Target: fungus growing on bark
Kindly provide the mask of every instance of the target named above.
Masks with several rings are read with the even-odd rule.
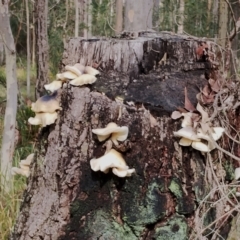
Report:
[[[58,110],[60,110],[62,109],[59,104],[59,101],[57,99],[57,91],[50,95],[46,95],[41,97],[34,103],[32,103],[31,107],[32,111],[34,111],[36,113],[42,112],[47,113],[53,113]]]
[[[65,66],[65,68],[66,70],[71,72],[78,76],[82,75],[84,72],[85,67],[81,64],[80,63],[76,63],[76,64],[72,66],[68,65]]]
[[[21,160],[19,164],[20,168],[16,167],[12,167],[11,171],[12,175],[14,175],[19,174],[24,176],[29,177],[30,173],[30,168],[29,168],[34,156],[34,153],[31,154],[27,156],[29,157],[25,158],[27,159]]]
[[[70,84],[74,86],[81,86],[85,84],[90,84],[94,83],[97,79],[95,76],[88,74],[81,74],[83,75],[79,76],[76,78],[70,81]]]
[[[238,180],[240,177],[240,167],[236,168],[234,173],[235,177],[235,180]]]
[[[127,126],[125,126],[119,127],[116,123],[112,122],[111,122],[104,128],[92,129],[92,132],[97,135],[99,141],[101,142],[105,140],[111,136],[111,138],[110,138],[115,145],[118,145],[118,141],[124,141],[127,139],[128,133],[129,130]]]
[[[185,138],[186,138],[193,141],[200,141],[199,137],[197,135],[193,129],[192,127],[188,126],[189,127],[185,127],[176,132],[173,132],[174,136]]]
[[[118,176],[121,177],[131,176],[132,173],[135,172],[135,169],[129,169],[129,167],[127,166],[125,161],[120,153],[113,149],[111,149],[111,150],[101,157],[96,159],[95,158],[90,160],[90,165],[92,170],[95,171],[101,171],[105,173],[108,173],[110,168],[114,168],[113,173]]]
[[[29,118],[28,121],[31,125],[42,125],[44,127],[48,125],[49,125],[53,124],[56,120],[58,116],[57,112],[49,113],[41,112],[43,113],[36,113],[35,117],[34,118],[32,117]]]
[[[211,150],[208,146],[208,145],[202,142],[197,141],[193,141],[191,145],[193,148],[199,151],[204,152],[210,152]]]
[[[86,66],[84,69],[84,73],[89,74],[95,76],[101,73],[96,69],[90,66]]]
[[[76,74],[71,71],[67,71],[65,72],[56,74],[56,76],[57,80],[61,80],[61,81],[74,79],[80,75],[78,75]]]
[[[45,84],[44,87],[45,89],[51,92],[54,92],[61,88],[63,84],[63,82],[58,80],[56,80],[54,81],[49,84]]]

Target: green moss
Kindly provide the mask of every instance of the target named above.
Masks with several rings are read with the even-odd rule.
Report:
[[[224,161],[223,165],[225,172],[226,170],[226,175],[225,179],[228,181],[232,181],[234,178],[234,168],[233,164],[229,161]]]
[[[183,191],[181,186],[178,180],[179,179],[173,178],[169,186],[169,190],[173,193],[176,198],[182,198],[183,196]]]
[[[83,231],[85,232],[85,237],[87,237],[87,235],[91,236],[91,239],[95,239],[110,240],[108,239],[120,240],[124,239],[125,240],[133,240],[138,239],[134,234],[130,228],[125,224],[121,225],[113,220],[110,215],[102,210],[98,210],[91,214],[90,218],[88,221],[87,225],[84,229]]]
[[[124,212],[123,216],[123,220],[134,230],[135,235],[139,236],[142,231],[146,225],[154,224],[155,223],[166,215],[166,204],[167,200],[164,194],[159,194],[160,190],[159,189],[163,187],[158,183],[154,181],[148,186],[145,196],[139,196],[139,192],[135,191],[135,195],[131,198],[131,202],[124,202],[123,205]]]
[[[185,240],[189,239],[187,237],[188,232],[187,223],[185,217],[181,216],[176,214],[170,219],[166,225],[162,227],[156,228],[154,237],[156,237],[153,239],[160,240]]]

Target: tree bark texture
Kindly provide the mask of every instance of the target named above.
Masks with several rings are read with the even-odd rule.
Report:
[[[44,85],[48,83],[49,82],[48,77],[48,68],[49,70],[48,61],[48,52],[49,48],[48,44],[47,25],[48,2],[48,0],[44,0],[42,1],[35,1],[35,7],[34,5],[35,10],[36,28],[35,27],[36,33],[36,58],[37,64],[36,62],[37,68],[37,69],[36,91],[35,92],[36,98],[38,98],[43,95],[44,95],[45,92]]]
[[[196,104],[195,96],[199,87],[207,82],[200,76],[208,73],[205,63],[196,61],[195,50],[198,42],[192,39],[164,33],[158,35],[142,33],[140,37],[134,40],[120,39],[95,39],[85,40],[81,38],[70,39],[66,47],[62,61],[63,65],[79,63],[88,65],[92,63],[99,64],[100,76],[92,86],[74,87],[68,86],[63,90],[61,102],[63,108],[55,125],[42,129],[38,145],[20,212],[11,239],[25,240],[32,239],[122,239],[126,240],[145,239],[166,239],[181,240],[188,239],[190,232],[194,225],[194,213],[199,201],[204,198],[207,189],[204,174],[205,168],[204,157],[201,153],[190,148],[181,148],[178,144],[178,139],[174,138],[173,132],[179,129],[181,123],[170,118],[170,114],[176,107],[184,105],[184,86],[188,89],[190,99]],[[121,152],[130,168],[136,168],[136,173],[132,177],[121,179],[111,173],[107,174],[91,171],[89,162],[91,158],[103,156],[105,150],[104,143],[100,143],[91,130],[95,128],[104,127],[110,122],[116,122],[119,126],[129,126],[129,135],[126,141],[113,148]],[[215,211],[210,211],[208,215],[210,223],[215,217]],[[123,104],[115,101],[115,96],[121,96],[124,100]],[[129,105],[130,100],[135,103]]]
[[[4,45],[6,57],[6,73],[7,95],[7,101],[5,113],[4,118],[4,122],[3,137],[1,145],[1,184],[3,185],[3,189],[9,192],[12,186],[11,181],[12,177],[11,173],[12,161],[15,145],[15,130],[16,122],[17,104],[18,88],[17,84],[16,65],[16,53],[14,40],[11,29],[9,17],[9,10],[7,1],[0,1],[0,32]]]

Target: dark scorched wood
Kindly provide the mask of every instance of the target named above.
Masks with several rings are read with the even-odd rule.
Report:
[[[122,39],[94,40],[71,39],[65,49],[62,65],[73,64],[80,62],[84,64],[100,63],[101,74],[96,83],[89,87],[68,87],[63,90],[61,102],[63,108],[55,125],[49,127],[42,130],[30,178],[13,234],[12,239],[24,240],[33,239],[106,239],[123,240],[148,239],[172,239],[181,240],[188,239],[189,233],[193,225],[193,219],[196,203],[205,197],[204,158],[200,153],[189,148],[181,148],[178,144],[178,139],[173,137],[173,131],[180,129],[180,121],[174,121],[169,117],[171,112],[178,106],[183,106],[184,98],[184,87],[187,86],[190,100],[196,102],[195,95],[205,80],[200,76],[206,74],[205,63],[196,61],[195,50],[197,42],[191,39],[168,34],[153,35],[131,40]],[[129,178],[122,179],[115,176],[111,173],[107,174],[91,171],[89,162],[91,158],[103,156],[105,150],[104,143],[100,143],[91,131],[93,128],[102,127],[113,121],[122,126],[129,126],[129,136],[127,140],[114,148],[122,153],[129,167],[136,169],[136,174]],[[131,100],[136,103],[134,107],[114,101],[115,96],[122,96],[126,102]],[[122,108],[122,115],[119,119],[119,108]]]

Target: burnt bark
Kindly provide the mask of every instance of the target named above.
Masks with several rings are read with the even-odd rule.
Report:
[[[36,98],[43,96],[45,92],[44,85],[48,83],[49,82],[48,77],[48,68],[49,70],[48,61],[48,49],[49,51],[47,28],[47,22],[48,4],[48,0],[45,0],[41,1],[35,1],[34,7],[36,23],[35,31],[36,37],[36,62],[37,72],[36,87],[35,94]]]
[[[63,90],[61,102],[63,108],[55,125],[42,129],[31,173],[18,218],[11,239],[25,240],[32,239],[132,239],[188,239],[191,229],[194,225],[193,219],[198,202],[204,198],[207,189],[204,175],[205,167],[205,158],[201,153],[190,148],[181,148],[178,144],[178,139],[173,137],[173,131],[180,129],[180,122],[172,120],[170,116],[171,112],[184,103],[184,87],[187,87],[191,101],[196,104],[195,95],[206,81],[203,76],[209,72],[206,62],[196,61],[195,51],[198,41],[185,37],[165,33],[157,34],[142,34],[138,39],[93,39],[87,40],[76,38],[69,41],[63,56],[62,65],[80,63],[88,65],[98,63],[101,74],[92,86],[74,87],[68,86]],[[113,148],[122,153],[129,167],[137,170],[132,177],[121,179],[111,173],[91,172],[89,160],[103,155],[105,151],[104,143],[100,143],[90,129],[106,126],[110,122],[115,122],[120,125],[129,126],[128,140]],[[215,214],[214,210],[209,213],[209,222],[214,221]],[[123,104],[115,101],[116,96],[121,96],[124,100]],[[121,108],[122,116],[118,115]],[[129,100],[135,103],[129,105]]]

